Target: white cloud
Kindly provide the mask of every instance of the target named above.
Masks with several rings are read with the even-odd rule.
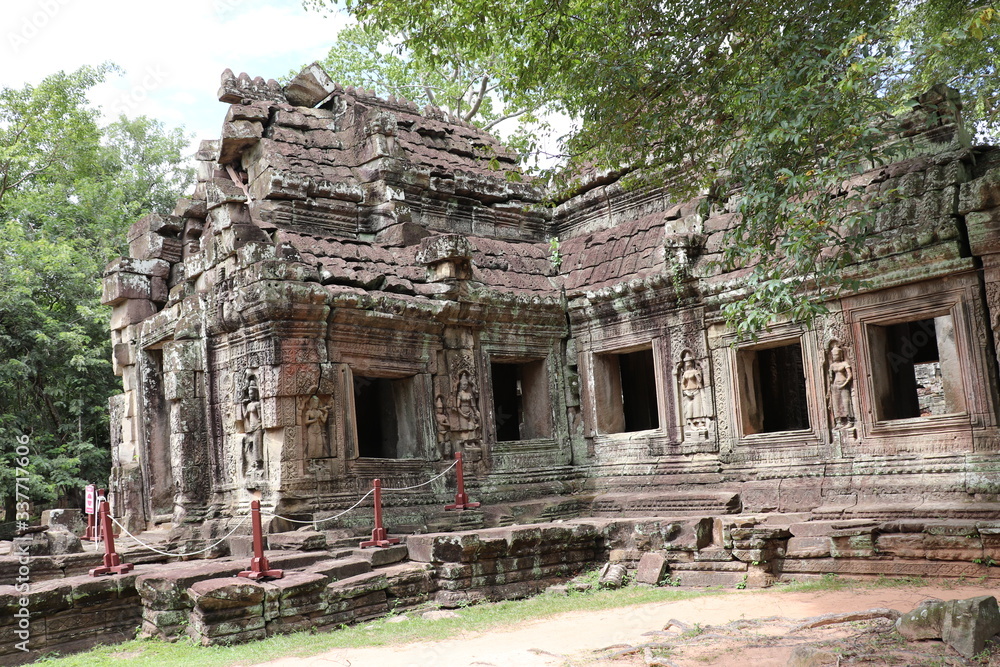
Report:
[[[276,79],[296,68],[323,57],[347,18],[342,14],[327,15],[303,10],[300,0],[173,0],[169,3],[129,0],[6,0],[0,24],[0,86],[17,87],[36,82],[58,70],[72,71],[82,66],[113,62],[125,71],[94,90],[90,98],[111,118],[120,113],[151,116],[171,127],[182,125],[199,140],[217,138],[226,108],[216,98],[221,73],[225,69]]]

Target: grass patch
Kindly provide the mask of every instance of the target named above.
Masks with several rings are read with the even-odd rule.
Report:
[[[52,667],[89,667],[106,664],[125,665],[135,667],[187,667],[226,667],[238,664],[251,664],[287,657],[304,657],[336,648],[358,648],[440,640],[466,633],[480,633],[572,611],[593,611],[660,602],[667,602],[718,594],[724,591],[698,591],[643,587],[630,587],[616,590],[600,590],[561,596],[544,594],[530,599],[476,605],[457,610],[458,617],[427,621],[414,613],[404,622],[392,623],[382,619],[325,633],[296,633],[233,646],[202,647],[187,639],[172,643],[155,640],[134,640],[119,644],[101,647],[62,658],[51,658],[40,663]]]
[[[859,579],[845,578],[835,574],[825,574],[815,580],[800,582],[776,582],[771,590],[793,592],[807,592],[838,591],[852,589],[867,589],[898,588],[930,585],[924,577],[906,577],[892,578],[881,575],[873,579]]]

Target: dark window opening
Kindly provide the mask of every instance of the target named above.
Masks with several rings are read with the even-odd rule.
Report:
[[[652,348],[634,352],[617,354],[603,354],[595,356],[595,381],[598,430],[604,433],[630,432],[654,429],[659,427],[658,405],[654,358]]]
[[[870,325],[869,333],[872,349],[873,379],[875,385],[877,417],[881,420],[892,420],[954,413],[964,411],[964,403],[951,315],[944,316],[888,325]]]
[[[807,394],[801,344],[795,343],[771,348],[742,350],[739,357],[740,375],[740,395],[745,435],[810,429]]]
[[[654,429],[659,426],[654,363],[652,349],[618,355],[621,377],[623,410],[626,432]]]
[[[526,440],[552,437],[551,405],[549,400],[548,381],[544,359],[525,363],[491,363],[491,370],[493,395],[494,421],[497,442]]]
[[[389,459],[412,458],[417,447],[415,414],[412,397],[412,378],[392,379],[354,376],[355,428],[358,456]]]

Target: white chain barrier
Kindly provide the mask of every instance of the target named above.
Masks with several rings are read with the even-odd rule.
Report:
[[[240,528],[245,524],[249,516],[243,516],[237,525],[226,535],[211,545],[203,549],[196,551],[179,553],[162,551],[140,540],[129,532],[126,528],[113,517],[108,516],[112,522],[119,527],[124,534],[142,546],[149,549],[154,552],[165,556],[176,557],[196,555],[210,551],[230,537]]]
[[[375,490],[371,489],[363,496],[351,507],[336,515],[316,520],[298,520],[268,512],[261,511],[261,516],[268,516],[280,519],[291,523],[313,525],[318,532],[318,524],[322,522],[339,518],[354,510],[364,502]]]
[[[456,459],[450,466],[439,474],[427,481],[416,485],[399,488],[392,488],[382,487],[382,491],[392,491],[394,492],[411,490],[428,485],[442,477],[458,465],[458,460]]]
[[[109,517],[114,524],[127,536],[140,545],[158,554],[171,557],[181,557],[201,554],[211,550],[233,535],[237,530],[243,526],[251,516],[247,515],[242,517],[241,521],[226,535],[206,548],[196,551],[179,553],[163,551],[144,542],[133,535],[120,523],[113,517]],[[268,512],[261,511],[261,515],[275,518],[295,524],[311,525],[319,532],[319,524],[337,519],[356,509],[370,496],[375,492],[371,489],[351,507],[333,516],[311,520],[298,520]],[[382,491],[398,492],[411,490],[428,485],[441,478],[457,466],[459,460],[455,460],[448,468],[425,482],[411,486],[398,488],[382,488]]]
[[[370,489],[361,499],[351,507],[344,511],[336,515],[315,520],[298,520],[268,512],[261,511],[262,516],[268,516],[276,518],[296,524],[314,525],[314,529],[319,530],[318,526],[320,523],[337,519],[356,509],[364,500],[374,492],[374,489]],[[456,460],[447,468],[439,474],[424,482],[416,485],[399,488],[389,488],[383,487],[381,491],[406,491],[426,486],[441,478],[457,466],[458,461]]]

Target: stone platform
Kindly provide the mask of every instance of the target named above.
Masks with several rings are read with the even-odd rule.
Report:
[[[817,518],[807,513],[792,514],[655,517],[596,517],[467,531],[404,536],[405,543],[390,548],[362,550],[338,542],[326,547],[312,530],[272,535],[273,542],[291,550],[266,552],[273,568],[285,570],[283,579],[256,582],[235,576],[250,562],[246,557],[139,565],[127,575],[96,578],[75,574],[33,583],[26,594],[10,586],[0,586],[0,665],[15,665],[36,659],[43,653],[77,651],[142,635],[170,640],[185,636],[205,645],[239,643],[288,632],[331,629],[430,603],[449,608],[480,601],[526,597],[611,560],[637,570],[640,561],[660,560],[659,582],[690,586],[766,587],[777,581],[810,579],[833,573],[851,577],[918,577],[1000,581],[1000,522],[969,519],[913,518],[899,521]],[[22,596],[30,615],[29,653],[15,649]]]

